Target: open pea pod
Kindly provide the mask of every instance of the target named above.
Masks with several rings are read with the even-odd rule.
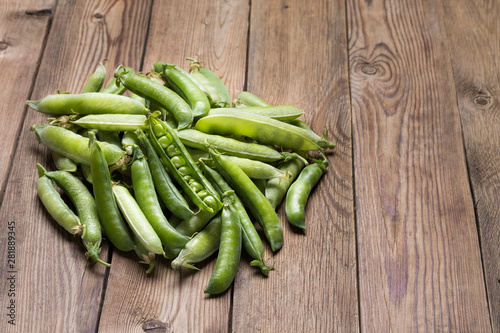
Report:
[[[166,168],[192,201],[202,210],[211,213],[219,211],[222,207],[222,203],[219,196],[213,187],[203,175],[174,131],[168,124],[152,116],[148,118],[149,127],[150,141]]]

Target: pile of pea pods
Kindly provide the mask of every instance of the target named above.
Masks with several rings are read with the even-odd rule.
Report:
[[[147,274],[155,268],[157,255],[166,257],[174,270],[183,267],[198,269],[195,265],[218,253],[215,265],[205,293],[220,294],[230,286],[236,274],[243,250],[252,258],[250,263],[267,276],[274,266],[265,256],[264,241],[274,253],[283,246],[283,229],[275,209],[285,200],[286,220],[300,230],[306,228],[305,208],[309,195],[329,165],[324,151],[335,147],[328,139],[315,133],[299,118],[304,111],[291,105],[272,106],[250,92],[241,92],[233,102],[227,88],[219,77],[196,60],[188,58],[191,62],[189,72],[175,65],[162,62],[155,63],[152,71],[145,74],[135,72],[131,67],[118,66],[112,79],[105,87],[106,69],[101,63],[88,80],[80,93],[58,93],[27,103],[32,109],[50,116],[45,124],[35,124],[31,128],[37,139],[49,149],[53,158],[52,172],[38,163],[37,193],[44,207],[56,222],[71,234],[80,236],[88,258],[108,266],[99,256],[103,236],[120,251],[135,251],[141,263],[147,264]]]

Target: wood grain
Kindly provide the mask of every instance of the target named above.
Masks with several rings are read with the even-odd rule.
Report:
[[[350,106],[349,99],[345,8],[343,1],[309,1],[306,7],[299,1],[252,1],[248,66],[247,89],[272,104],[293,104],[305,110],[304,120],[319,134],[326,129],[337,146],[328,156],[331,165],[310,198],[306,211],[307,230],[303,233],[291,227],[287,221],[282,206],[279,213],[284,230],[285,241],[282,249],[272,257],[275,262],[275,270],[271,271],[268,278],[262,278],[256,270],[248,265],[248,258],[240,267],[234,289],[232,330],[236,332],[357,332],[359,328],[356,270],[355,230],[354,219]]]
[[[500,200],[500,76],[498,70],[500,66],[500,45],[496,42],[500,37],[500,24],[496,16],[500,11],[500,4],[495,1],[452,1],[444,0],[444,21],[446,26],[452,63],[465,146],[469,172],[473,191],[481,242],[483,264],[490,309],[490,315],[493,331],[500,332],[500,253],[498,249],[500,236]]]
[[[349,1],[348,10],[350,72],[353,115],[353,138],[358,240],[361,328],[365,332],[412,331],[465,331],[488,332],[490,327],[473,205],[468,181],[457,102],[446,40],[447,36],[441,19],[444,15],[440,3],[424,0],[399,2]]]
[[[93,264],[85,259],[84,252],[80,239],[71,237],[50,218],[36,197],[35,183],[38,177],[35,164],[38,162],[53,170],[47,149],[38,143],[29,129],[31,125],[45,122],[45,115],[28,110],[22,129],[10,176],[8,180],[0,212],[2,244],[6,244],[7,222],[14,221],[16,226],[16,294],[14,298],[17,306],[16,326],[6,326],[6,320],[1,321],[0,332],[15,329],[20,332],[37,331],[64,332],[95,331],[98,323],[100,305],[106,273],[104,266]],[[59,3],[55,11],[53,21],[33,91],[33,98],[40,98],[59,89],[63,91],[79,91],[100,60],[117,58],[117,51],[127,50],[120,57],[131,62],[140,62],[145,34],[144,26],[150,10],[144,2],[100,1],[72,1]],[[1,304],[7,304],[6,272],[3,268],[0,274],[2,283]],[[108,258],[108,248],[105,242],[100,258]],[[7,258],[7,247],[1,247],[1,259]]]
[[[114,255],[99,328],[100,332],[132,332],[141,331],[143,327],[158,325],[165,332],[227,332],[229,328],[229,317],[231,306],[231,290],[218,297],[207,297],[203,291],[207,284],[215,263],[214,258],[203,264],[201,272],[190,272],[186,270],[175,271],[170,268],[170,261],[162,260],[155,268],[156,272],[150,277],[146,277],[144,270],[135,258],[130,258],[120,255]],[[197,57],[204,65],[220,76],[233,95],[236,90],[242,90],[244,84],[248,14],[248,1],[214,1],[210,2],[188,1],[161,2],[155,1],[152,11],[143,68],[146,73],[157,60],[173,63],[187,69],[186,57]]]
[[[44,40],[55,3],[53,0],[40,0],[38,1],[9,1],[0,3],[0,69],[0,80],[3,84],[0,93],[0,124],[10,124],[2,127],[2,134],[4,138],[0,143],[0,149],[3,157],[0,162],[0,193],[3,193],[5,183],[14,152],[20,127],[25,115],[25,101],[29,98],[38,62],[44,46]]]

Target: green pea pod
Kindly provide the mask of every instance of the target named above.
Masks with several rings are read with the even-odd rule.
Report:
[[[190,76],[203,87],[202,89],[206,94],[210,102],[212,108],[219,108],[230,107],[231,103],[231,98],[228,89],[217,75],[208,69],[201,66],[201,63],[194,59],[188,58],[187,60],[192,61],[190,65]]]
[[[101,250],[101,243],[102,239],[101,228],[96,204],[94,198],[85,185],[77,178],[70,173],[63,171],[53,171],[51,172],[45,172],[45,176],[52,180],[66,193],[73,203],[82,224],[82,233],[81,235],[83,243],[87,250],[86,256],[97,262],[109,267],[109,264],[99,259],[98,255]]]
[[[190,107],[179,95],[156,80],[152,80],[142,75],[132,73],[122,66],[119,66],[115,72],[115,77],[123,83],[130,91],[143,97],[154,101],[158,103],[162,106],[169,112],[173,114],[178,125],[178,129],[183,129],[191,126],[193,119],[193,114]]]
[[[143,245],[146,250],[155,254],[159,254],[164,255],[164,252],[161,241],[153,228],[150,224],[137,202],[126,188],[120,185],[113,185],[113,191],[119,207],[133,233],[138,240]]]
[[[134,247],[135,252],[141,261],[138,262],[144,264],[148,265],[148,269],[146,270],[146,274],[150,274],[152,272],[156,265],[156,258],[155,254],[147,250],[139,240],[135,237],[134,236],[135,245],[135,249]]]
[[[148,120],[150,125],[149,134],[152,146],[158,154],[166,168],[192,201],[202,210],[213,213],[218,211],[223,206],[216,192],[211,185],[205,178],[172,128],[167,124],[151,116]]]
[[[51,154],[55,165],[57,169],[63,171],[74,172],[77,170],[77,166],[75,162],[68,158],[52,150],[51,149]]]
[[[138,133],[139,145],[146,156],[152,176],[155,188],[160,198],[170,212],[181,219],[190,219],[194,214],[189,207],[189,205],[172,181],[150,142],[144,133],[139,130]]]
[[[125,93],[126,89],[120,82],[115,79],[117,78],[112,78],[106,87],[105,87],[99,92],[102,93],[112,94],[121,95]]]
[[[48,95],[40,100],[26,102],[29,106],[38,112],[55,115],[64,115],[79,114],[83,115],[94,114],[146,114],[147,110],[141,103],[128,97],[114,94],[92,93],[84,93],[80,94],[62,94]]]
[[[324,149],[331,148],[330,145],[331,144],[328,140],[327,136],[327,132],[325,130],[322,137],[318,135],[304,122],[298,119],[293,119],[284,121],[292,125],[303,129],[309,132],[311,136],[316,137],[317,142],[320,147]]]
[[[93,186],[93,191],[101,224],[105,232],[107,237],[114,246],[120,250],[127,252],[132,250],[135,245],[131,234],[126,225],[119,210],[113,193],[110,173],[108,167],[105,157],[99,145],[94,141],[91,146],[92,157],[90,166]],[[95,136],[91,136],[91,142],[95,140]]]
[[[246,252],[254,259],[251,263],[252,266],[259,267],[262,273],[267,276],[269,272],[274,267],[266,265],[264,258],[265,253],[263,244],[255,228],[238,196],[232,190],[228,183],[214,170],[208,167],[201,161],[205,173],[208,179],[214,183],[216,188],[221,192],[230,197],[230,199],[239,217],[242,228],[243,246]]]
[[[249,208],[252,214],[264,231],[265,235],[271,246],[272,252],[281,248],[283,244],[283,233],[280,221],[273,207],[248,176],[236,165],[212,148],[209,151],[219,172],[229,184],[236,192],[236,193]]]
[[[120,135],[118,131],[103,130],[97,130],[96,133],[99,142],[105,142],[114,146],[119,150],[123,149],[122,148],[120,137]]]
[[[309,132],[301,128],[264,116],[249,113],[243,112],[220,112],[212,115],[211,113],[207,116],[200,119],[196,124],[194,128],[198,130],[209,134],[228,135],[246,136],[254,139],[261,144],[277,145],[285,149],[298,150],[321,150],[322,148],[316,136],[312,136]],[[333,148],[334,144],[329,142],[328,147]]]
[[[204,228],[216,214],[216,212],[208,212],[202,210],[188,219],[184,220],[175,227],[177,231],[182,234],[190,237]]]
[[[227,290],[233,281],[236,275],[241,256],[242,242],[242,230],[239,216],[234,207],[230,197],[224,196],[224,204],[221,217],[222,221],[220,243],[219,250],[215,266],[210,279],[204,292],[210,294],[219,294]]]
[[[229,112],[230,113],[246,112],[250,114],[254,114],[269,117],[276,120],[284,121],[288,121],[293,120],[299,117],[303,114],[303,110],[291,105],[277,105],[279,106],[255,107],[224,108],[212,109],[210,112],[211,115],[215,115],[219,113],[225,114]]]
[[[103,64],[101,63],[100,62],[97,68],[94,73],[90,76],[81,92],[82,93],[99,92],[103,86],[106,75],[106,70]]]
[[[265,187],[265,195],[273,207],[276,208],[280,205],[288,190],[290,186],[294,181],[297,177],[302,169],[304,168],[305,164],[303,160],[298,158],[294,158],[286,162],[281,163],[277,168],[287,173],[288,177],[283,179],[283,178],[272,179],[268,181]]]
[[[218,216],[213,218],[204,229],[194,235],[180,252],[176,258],[176,259],[171,262],[171,266],[173,269],[177,269],[181,266],[197,270],[199,269],[191,264],[200,262],[208,258],[219,249],[221,230],[221,217]]]
[[[314,160],[315,163],[307,166],[301,171],[297,179],[290,187],[286,196],[285,211],[288,221],[293,225],[305,230],[306,229],[305,222],[305,208],[310,194],[313,188],[318,182],[321,177],[324,173],[329,162],[323,154],[323,161]]]
[[[120,131],[118,132],[131,131],[141,129],[145,130],[147,127],[146,121],[147,119],[145,115],[136,115],[114,114],[101,114],[97,115],[89,115],[79,118],[75,120],[71,120],[70,123],[75,124],[81,127],[89,129],[94,129],[108,131]]]
[[[59,193],[54,186],[52,180],[45,176],[45,170],[40,164],[36,164],[39,170],[39,178],[36,184],[37,193],[43,205],[54,220],[68,232],[74,235],[80,233],[82,228],[80,220],[68,206],[61,197]]]
[[[178,136],[184,145],[201,150],[207,151],[205,144],[207,143],[219,151],[224,154],[266,162],[273,162],[285,159],[287,156],[270,147],[254,143],[243,142],[238,140],[218,135],[207,134],[195,129],[186,129],[181,131],[177,131]]]
[[[144,155],[138,146],[134,146],[134,160],[131,169],[131,174],[135,197],[139,206],[164,245],[171,248],[182,248],[189,240],[189,238],[180,234],[177,230],[170,225],[163,213],[158,200],[149,167]]]
[[[43,124],[44,125],[33,125],[31,128],[38,140],[44,144],[50,149],[78,163],[89,165],[91,160],[91,152],[89,146],[89,139],[59,126],[55,126]],[[115,164],[125,155],[125,152],[115,146],[105,142],[98,142],[102,149],[109,166],[110,165]]]
[[[194,118],[206,116],[210,110],[210,103],[206,95],[192,79],[187,72],[172,64],[165,64],[165,63],[160,66],[163,68],[164,78],[169,86],[183,98],[190,106],[193,112]],[[155,68],[157,68],[158,64],[155,64]]]
[[[242,91],[238,96],[238,101],[247,106],[252,107],[266,107],[271,105],[269,104],[257,96],[249,92],[245,91]]]

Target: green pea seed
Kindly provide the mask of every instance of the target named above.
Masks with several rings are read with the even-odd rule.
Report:
[[[157,124],[153,126],[153,131],[156,137],[161,137],[167,134],[166,130],[164,128],[161,124]]]
[[[172,163],[174,164],[176,168],[180,168],[180,167],[185,165],[186,163],[186,161],[180,156],[175,156],[171,158]]]
[[[178,168],[179,173],[183,176],[190,175],[192,174],[192,170],[189,168],[185,166],[180,166],[182,167]]]
[[[203,200],[206,205],[212,208],[216,207],[217,205],[217,203],[214,197],[212,196],[206,196]]]
[[[206,197],[208,195],[209,195],[208,191],[204,190],[200,190],[202,191],[197,192],[197,195],[202,199]]]
[[[168,136],[164,135],[159,138],[158,141],[163,148],[166,148],[170,146],[172,142]]]
[[[199,192],[199,191],[203,190],[203,186],[197,182],[196,181],[194,182],[190,183],[191,189],[192,187],[195,192]]]
[[[171,158],[172,157],[180,154],[180,149],[179,151],[178,147],[173,144],[172,144],[166,148],[166,152],[168,156],[169,157]]]

